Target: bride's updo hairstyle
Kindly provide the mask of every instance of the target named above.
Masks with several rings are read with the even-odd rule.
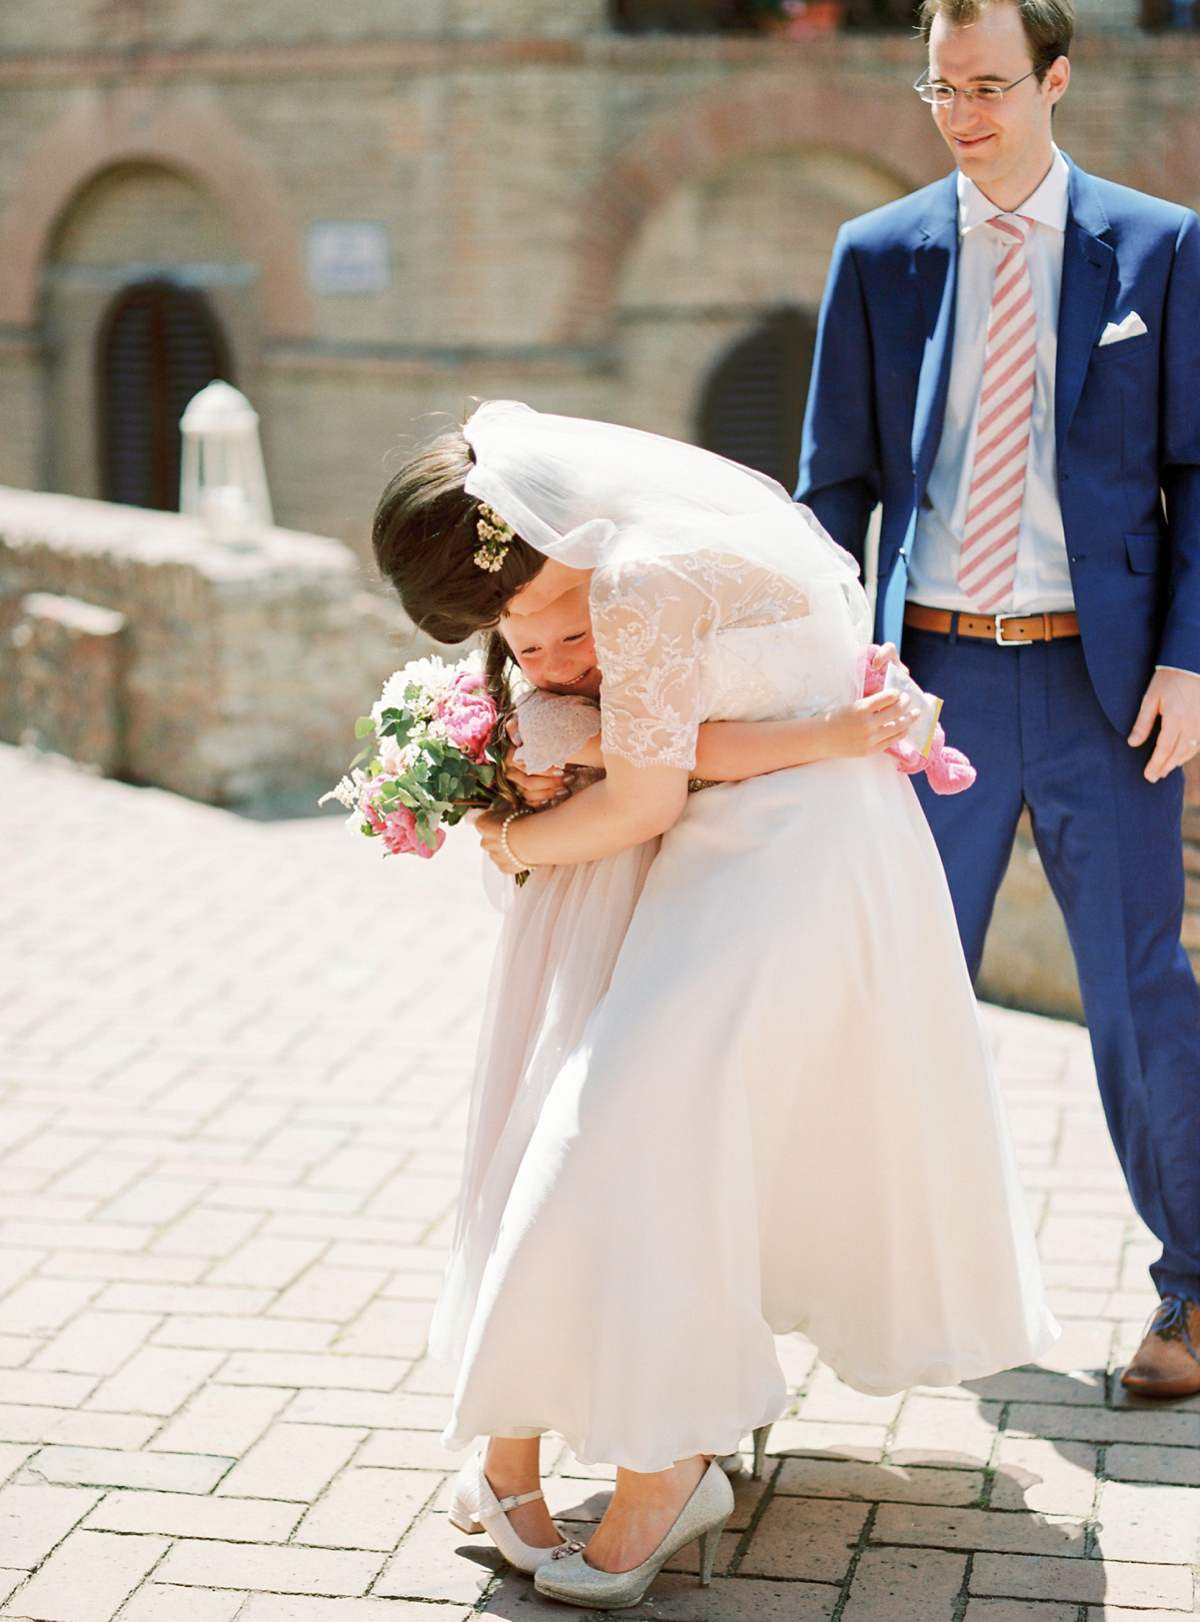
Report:
[[[475,460],[461,429],[455,428],[440,435],[408,460],[385,488],[374,515],[372,534],[374,552],[381,573],[391,581],[413,623],[439,642],[453,644],[497,624],[509,600],[536,576],[547,559],[516,535],[507,547],[499,570],[489,571],[474,561],[482,541],[478,531],[481,504],[463,489]]]

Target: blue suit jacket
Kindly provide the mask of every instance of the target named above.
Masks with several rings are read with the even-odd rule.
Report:
[[[1058,490],[1085,659],[1099,700],[1114,727],[1128,733],[1155,663],[1200,672],[1200,220],[1189,210],[1088,175],[1071,164],[1059,314],[1055,412]],[[822,305],[797,495],[860,561],[869,513],[882,501],[877,634],[898,643],[915,520],[941,437],[953,343],[958,242],[955,174],[846,224],[839,233]],[[1097,348],[1103,328],[1134,310],[1144,319],[1146,334]]]

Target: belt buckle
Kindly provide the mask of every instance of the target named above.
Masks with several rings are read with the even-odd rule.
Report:
[[[997,645],[1002,646],[1022,646],[1027,644],[1019,638],[1006,640],[1002,634],[1004,623],[1009,619],[1022,619],[1029,616],[1016,612],[1004,614],[998,612],[994,616],[994,638]]]

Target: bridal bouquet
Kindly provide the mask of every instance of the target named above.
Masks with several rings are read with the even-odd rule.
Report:
[[[382,839],[386,853],[432,857],[445,840],[445,828],[458,822],[469,809],[487,806],[497,798],[502,758],[498,709],[487,689],[480,654],[448,667],[437,657],[412,661],[389,678],[370,714],[356,722],[356,737],[373,739],[346,777],[320,801],[335,799],[352,811],[350,825],[368,837]],[[364,769],[358,764],[367,753],[371,756]]]

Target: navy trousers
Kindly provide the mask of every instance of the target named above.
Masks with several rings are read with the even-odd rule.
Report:
[[[1150,1272],[1161,1294],[1180,1293],[1200,1301],[1200,993],[1180,940],[1184,893],[1181,832],[1183,772],[1151,785],[1142,776],[1152,745],[1132,750],[1099,707],[1077,638],[1014,647],[905,628],[903,655],[920,686],[945,698],[942,720],[950,743],[966,752],[979,773],[975,786],[956,797],[930,793],[923,775],[914,779],[945,866],[971,976],[978,972],[994,900],[1008,862],[1019,812],[1027,804],[1045,873],[1064,915],[1075,958],[1106,1118],[1135,1206],[1164,1249]]]

